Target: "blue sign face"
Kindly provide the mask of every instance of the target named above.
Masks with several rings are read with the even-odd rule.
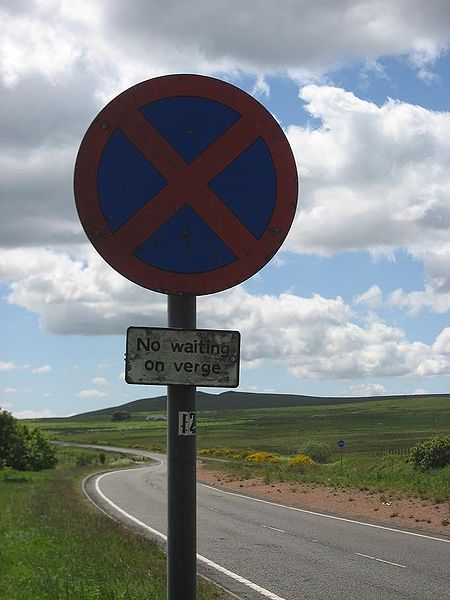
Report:
[[[201,76],[180,75],[163,77],[140,84],[121,94],[101,111],[90,127],[80,148],[75,171],[75,193],[79,215],[88,237],[100,253],[116,270],[145,287],[168,293],[213,293],[240,283],[263,267],[276,252],[287,234],[295,213],[297,198],[297,174],[291,150],[283,132],[270,113],[248,94],[224,82]]]
[[[339,448],[342,448],[340,449],[344,448],[345,445],[345,441],[344,440],[340,440],[338,443]]]
[[[231,249],[229,240],[221,238],[216,231],[215,223],[206,222],[196,209],[201,188],[206,184],[215,195],[258,240],[269,223],[275,206],[277,181],[272,158],[266,143],[259,137],[249,146],[245,148],[210,181],[198,181],[198,190],[186,190],[183,205],[166,221],[136,247],[133,255],[144,263],[170,272],[187,274],[200,273],[223,267],[235,261],[237,257]],[[104,148],[98,171],[98,192],[101,210],[113,233],[135,216],[141,207],[150,202],[158,203],[158,193],[170,184],[148,159],[144,157],[129,138],[117,129]],[[141,107],[140,112],[144,117],[181,157],[189,165],[240,119],[240,115],[232,109],[212,100],[198,97],[182,96],[157,100]],[[232,230],[230,236],[237,235]]]

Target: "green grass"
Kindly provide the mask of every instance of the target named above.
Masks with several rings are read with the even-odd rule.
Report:
[[[205,410],[198,411],[198,449],[224,447],[240,451],[247,450],[275,452],[283,456],[295,455],[306,442],[316,441],[328,443],[332,450],[332,464],[310,470],[301,477],[331,485],[354,487],[367,487],[374,490],[391,489],[418,496],[449,499],[449,470],[426,474],[414,472],[403,456],[394,456],[396,452],[407,452],[414,444],[439,434],[450,434],[450,396],[411,396],[351,402],[282,407]],[[136,412],[130,421],[115,423],[111,421],[111,415],[93,415],[76,418],[43,420],[38,423],[51,437],[69,441],[93,442],[161,451],[166,448],[166,422],[145,422],[146,412]],[[343,454],[345,469],[340,471],[340,452],[336,443],[341,439],[346,440]],[[270,477],[292,477],[282,469],[271,472]],[[247,473],[250,467],[234,465],[231,468]]]
[[[166,598],[166,563],[164,553],[148,540],[127,531],[96,510],[81,493],[81,481],[88,468],[75,465],[89,462],[86,451],[64,449],[60,453],[61,461],[56,470],[34,473],[17,472],[7,469],[0,471],[0,563],[1,567],[0,600],[162,600]],[[198,597],[202,600],[216,600],[227,597],[221,591],[200,579]],[[98,452],[90,455],[93,463],[104,461]],[[126,459],[119,457],[114,464],[124,464]]]
[[[435,502],[443,502],[450,501],[450,465],[444,468],[423,472],[414,470],[406,457],[401,455],[388,455],[377,458],[365,455],[355,455],[345,459],[341,465],[340,461],[323,465],[306,465],[290,469],[285,462],[281,464],[250,464],[243,461],[224,463],[211,462],[205,461],[209,468],[229,473],[234,478],[243,480],[261,476],[266,483],[287,482],[320,484],[338,488],[368,490],[381,493],[388,492],[406,496],[431,500]]]
[[[345,453],[352,454],[386,451],[392,449],[407,449],[418,442],[440,433],[450,434],[450,397],[430,397],[397,398],[342,404],[275,408],[220,410],[213,411],[203,410],[198,413],[198,448],[204,448],[225,446],[230,448],[263,450],[285,454],[295,454],[304,443],[314,440],[328,443],[339,457],[337,443],[341,438],[346,441]],[[159,449],[166,447],[166,422],[145,422],[146,413],[135,413],[130,421],[114,423],[109,415],[66,419],[41,420],[37,424],[45,429],[51,437],[69,441],[94,442],[128,446],[152,447]]]

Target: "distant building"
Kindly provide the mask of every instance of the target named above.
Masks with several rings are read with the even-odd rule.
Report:
[[[151,416],[152,415],[148,416],[147,416],[145,420],[148,421],[152,422],[161,421],[166,421],[167,419],[167,417],[165,416],[161,416],[157,415]]]

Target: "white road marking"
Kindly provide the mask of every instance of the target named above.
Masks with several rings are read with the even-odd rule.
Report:
[[[445,543],[450,543],[450,539],[445,539],[428,535],[402,530],[380,525],[373,524],[336,516],[326,514],[281,504],[257,498],[244,495],[237,492],[233,492],[222,490],[218,488],[204,484],[198,484],[204,487],[218,493],[240,497],[252,501],[279,507],[285,509],[304,513],[325,518],[351,523],[368,527],[380,529],[402,534],[423,538]]]
[[[197,558],[209,566],[233,579],[252,589],[257,592],[263,596],[272,600],[285,600],[285,599],[275,594],[240,576],[215,563],[204,557],[198,554],[197,553]]]
[[[197,559],[210,567],[244,585],[252,589],[270,600],[285,600],[285,599],[229,570],[222,566],[199,554],[197,554]],[[144,523],[135,517],[131,515],[117,505],[102,492],[99,486],[100,480],[107,476],[118,472],[110,472],[100,475],[95,481],[95,488],[98,495],[118,512],[159,538],[165,541],[167,540],[167,536]],[[128,470],[136,470],[134,469],[125,469]]]
[[[283,533],[285,533],[285,531],[284,530],[269,526],[267,525],[261,524],[259,525],[263,528],[266,528],[272,530]]]
[[[372,556],[359,553],[354,553],[357,555],[366,558],[374,560],[379,562],[384,563],[398,567],[402,568],[406,568],[406,566],[400,564],[385,560],[375,557]]]
[[[137,524],[142,526],[149,531],[154,535],[165,541],[167,540],[167,536],[147,525],[143,523],[138,519],[128,513],[110,500],[101,490],[99,486],[99,481],[105,477],[114,474],[120,471],[114,471],[105,473],[96,478],[95,483],[95,487],[96,491],[101,498],[106,502],[112,506],[116,511],[125,516],[132,521]],[[122,471],[136,470],[134,469],[124,469]]]

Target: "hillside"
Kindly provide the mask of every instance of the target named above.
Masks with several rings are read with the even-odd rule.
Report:
[[[197,397],[197,407],[199,411],[217,411],[243,409],[296,407],[307,406],[350,404],[407,398],[448,397],[448,394],[440,394],[417,396],[388,396],[366,397],[319,397],[289,394],[268,394],[233,391],[228,391],[218,394],[213,394],[198,392]],[[152,413],[166,410],[166,395],[153,398],[143,398],[121,405],[80,414],[68,418],[76,421],[80,418],[95,418],[100,416],[109,415],[118,410],[122,410],[132,413]]]

